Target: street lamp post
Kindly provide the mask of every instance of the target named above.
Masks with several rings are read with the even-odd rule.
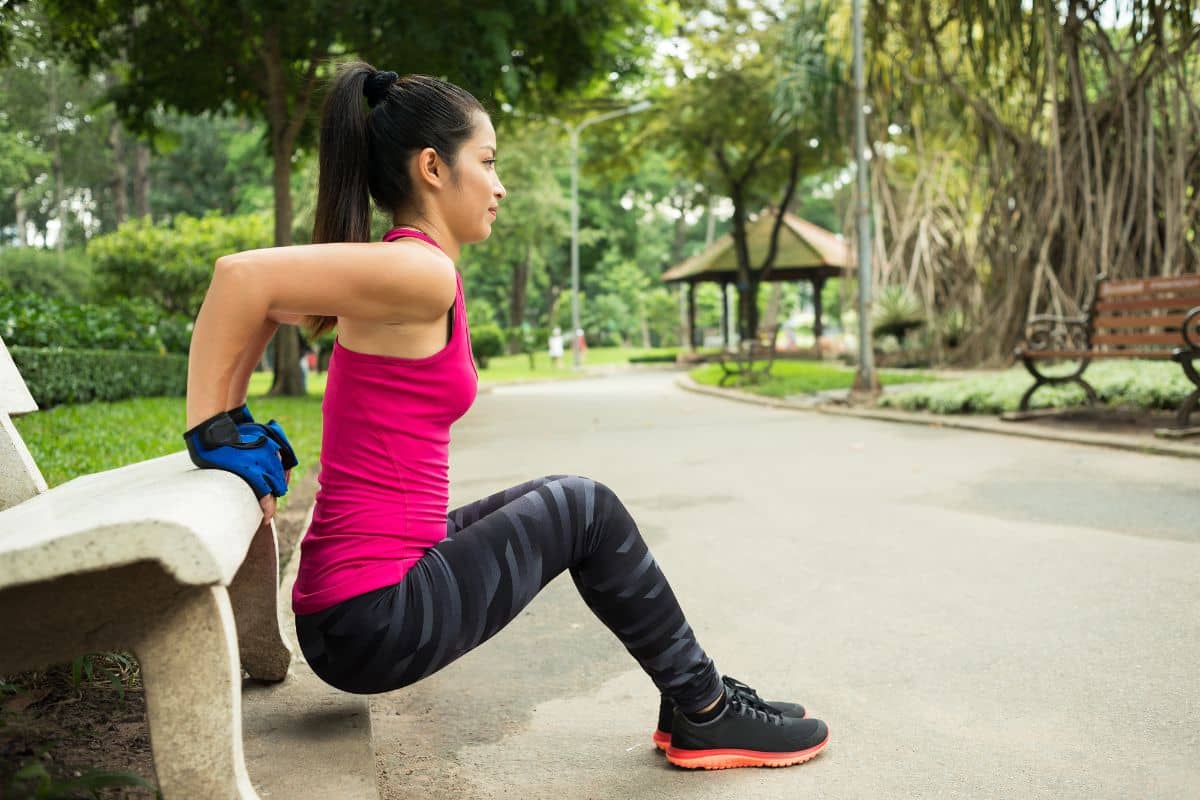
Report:
[[[865,82],[864,78],[862,0],[853,0],[853,13],[854,75],[856,176],[857,182],[856,201],[859,298],[859,363],[853,386],[855,392],[870,395],[880,392],[880,384],[875,371],[870,314],[872,280],[871,261],[871,229],[865,115]]]
[[[579,264],[579,246],[578,237],[579,215],[578,186],[578,158],[579,136],[583,129],[592,125],[626,115],[643,111],[651,107],[650,101],[641,101],[628,107],[596,116],[572,126],[566,126],[570,137],[571,156],[571,260],[572,302],[572,334],[573,366],[577,371],[582,365],[582,357],[580,345]]]

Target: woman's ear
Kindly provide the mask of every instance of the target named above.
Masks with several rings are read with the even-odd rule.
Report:
[[[441,188],[442,184],[444,165],[435,149],[431,147],[426,147],[417,155],[416,164],[417,175],[423,181],[435,187]]]

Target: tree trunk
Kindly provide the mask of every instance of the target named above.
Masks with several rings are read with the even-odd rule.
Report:
[[[773,283],[770,287],[770,291],[764,321],[764,326],[769,329],[777,324],[782,292],[783,287],[781,283]]]
[[[274,199],[274,246],[287,246],[292,243],[291,234],[293,210],[290,194],[291,161],[299,128],[299,124],[294,117],[290,118],[287,106],[287,90],[280,44],[280,32],[278,27],[271,27],[264,34],[264,46],[261,54],[266,76],[266,108],[273,160],[272,180]],[[294,326],[281,324],[273,338],[275,359],[272,385],[268,393],[272,396],[304,396],[306,388],[299,364],[300,352],[300,331]],[[307,99],[302,99],[296,103],[295,114],[302,117],[307,111]]]
[[[742,185],[736,182],[732,184],[730,196],[734,207],[732,234],[738,266],[737,271],[738,318],[737,325],[740,339],[745,340],[753,337],[757,327],[757,305],[756,301],[757,282],[753,280],[750,269],[750,261],[746,229],[747,212]]]
[[[556,326],[555,322],[557,310],[557,303],[561,295],[561,289],[552,283],[548,286],[545,298],[547,310],[547,317],[548,325],[552,328]],[[574,332],[572,331],[568,341],[573,341]]]
[[[679,321],[679,341],[681,346],[685,346],[690,350],[694,350],[694,343],[689,335],[688,307],[685,292],[688,291],[685,283],[681,282],[676,285],[678,293]]]
[[[109,130],[108,143],[111,149],[112,177],[110,181],[110,192],[113,199],[114,219],[114,227],[119,227],[128,216],[128,198],[126,185],[127,177],[127,166],[125,162],[124,141],[119,118],[114,114]],[[106,71],[104,75],[105,88],[111,90],[118,82],[116,75],[110,71]]]
[[[685,247],[689,228],[682,208],[676,208],[680,213],[674,224],[674,235],[672,240],[670,262],[672,265],[680,263],[683,258],[684,247]]]
[[[510,313],[509,324],[510,328],[520,328],[525,320],[525,310],[527,295],[528,280],[533,256],[533,246],[531,242],[526,248],[525,257],[514,266],[510,291]],[[511,336],[512,340],[508,342],[509,354],[515,354],[520,352],[519,343]]]
[[[271,130],[273,165],[272,182],[273,186],[275,219],[274,230],[274,246],[287,246],[292,244],[291,230],[293,219],[293,208],[290,193],[291,159],[294,151],[295,138],[276,133],[274,115],[272,115]],[[283,123],[286,128],[286,119]]]
[[[15,188],[14,200],[16,219],[17,239],[15,245],[17,247],[23,247],[27,245],[26,235],[27,215],[23,205],[24,201],[24,190],[20,187]]]
[[[135,147],[136,158],[134,176],[134,193],[135,213],[137,217],[142,218],[151,216],[151,210],[149,204],[149,176],[148,171],[151,153],[150,149],[143,141],[138,141]]]
[[[50,79],[50,103],[49,107],[51,128],[55,131],[54,135],[52,169],[54,176],[54,203],[56,218],[59,223],[55,246],[58,253],[60,267],[64,264],[66,225],[66,213],[64,199],[65,192],[61,140],[57,122],[59,106],[57,81],[52,68]],[[47,234],[50,227],[47,223]]]
[[[303,375],[299,365],[300,351],[300,333],[297,327],[290,325],[280,325],[273,338],[275,359],[272,385],[268,393],[272,396],[303,396],[306,392]],[[275,206],[275,246],[287,246],[291,244],[292,206],[290,195],[291,154],[294,148],[294,139],[288,141],[271,132],[274,161],[273,182]]]
[[[126,219],[128,215],[128,196],[126,188],[127,174],[127,167],[125,163],[123,138],[121,134],[120,123],[115,117],[110,127],[109,142],[112,152],[112,177],[110,181],[114,212],[114,226],[119,227]]]

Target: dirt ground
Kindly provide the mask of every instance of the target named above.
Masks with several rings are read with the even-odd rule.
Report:
[[[144,699],[136,662],[126,653],[115,659],[101,657],[93,661],[92,679],[83,676],[77,688],[73,685],[71,663],[11,676],[0,676],[0,800],[24,800],[35,796],[36,782],[13,782],[15,772],[39,762],[56,786],[81,778],[92,770],[132,773],[156,785]],[[297,544],[316,489],[316,476],[311,472],[297,478],[289,490],[287,505],[275,515],[281,565],[286,564]],[[156,792],[144,787],[99,788],[95,796],[109,800],[155,798]],[[123,697],[100,667],[119,678],[124,688]],[[92,793],[82,790],[53,796],[91,798]]]

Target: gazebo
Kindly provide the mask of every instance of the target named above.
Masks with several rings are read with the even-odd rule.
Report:
[[[837,235],[790,213],[785,213],[780,231],[775,265],[768,277],[768,282],[808,280],[812,285],[814,302],[814,335],[819,338],[823,334],[821,293],[827,279],[840,276],[851,263],[851,247]],[[737,257],[732,234],[728,233],[717,239],[704,250],[666,271],[661,278],[668,283],[684,283],[688,284],[688,340],[690,345],[695,345],[695,286],[702,281],[720,283],[722,292],[722,333],[727,347],[730,337],[730,323],[728,311],[728,287],[737,283]],[[769,248],[771,231],[777,215],[765,212],[746,224],[751,271],[759,270]]]

